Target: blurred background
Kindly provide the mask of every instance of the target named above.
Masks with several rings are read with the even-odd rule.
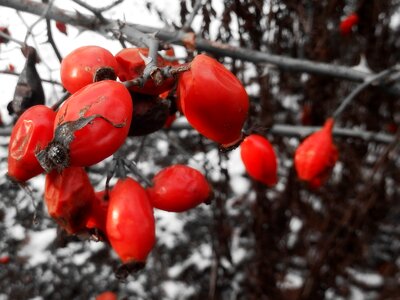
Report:
[[[107,244],[67,235],[48,215],[43,201],[44,175],[29,180],[35,207],[29,195],[7,179],[7,150],[12,119],[5,108],[13,96],[19,73],[24,66],[25,60],[16,42],[0,43],[0,110],[2,122],[0,144],[0,299],[93,299],[103,291],[112,291],[121,299],[396,299],[400,299],[400,172],[398,128],[400,121],[399,94],[381,86],[367,87],[347,108],[336,122],[336,126],[351,130],[348,136],[334,136],[339,153],[339,159],[326,183],[315,190],[298,180],[293,165],[294,152],[301,141],[301,129],[305,126],[322,126],[344,99],[359,83],[338,77],[308,73],[300,69],[283,69],[272,63],[258,63],[210,52],[242,81],[250,97],[251,107],[245,129],[261,131],[272,144],[278,157],[278,183],[272,189],[249,178],[241,161],[239,148],[223,154],[217,145],[186,126],[185,118],[180,116],[173,127],[144,137],[129,138],[122,150],[128,159],[135,161],[143,174],[150,178],[162,168],[176,163],[187,164],[203,172],[212,185],[214,197],[210,205],[203,205],[184,213],[168,213],[156,209],[157,242],[144,269],[123,280],[116,279],[115,270],[121,262]],[[104,18],[154,27],[172,32],[192,31],[199,37],[227,45],[293,58],[349,67],[353,72],[378,73],[400,62],[400,1],[280,0],[143,1],[125,0],[103,13]],[[46,20],[38,16],[6,7],[5,1],[0,1],[0,27],[7,27],[12,38],[24,41],[28,28],[38,20],[26,42],[38,50],[42,62],[36,65],[43,82],[47,104],[52,105],[64,95],[59,73],[60,63],[48,39]],[[54,40],[63,58],[78,46],[99,45],[115,54],[123,48],[116,37],[105,37],[96,27],[92,30],[66,24],[66,35],[56,28],[55,21],[49,18]],[[97,190],[104,189],[106,174],[112,162],[111,158],[88,169],[90,180]],[[76,12],[86,15],[93,15],[77,1],[50,1],[53,6],[68,11],[77,19]],[[179,41],[171,40],[176,56],[184,63],[200,52],[196,47],[183,47]],[[366,131],[390,136],[388,140],[367,139],[355,132]],[[269,130],[277,124],[292,125],[292,134]],[[95,1],[81,1],[96,8],[113,4],[110,0]],[[342,24],[351,14],[357,14],[358,21],[345,30]],[[201,4],[191,23],[186,23],[197,3]]]

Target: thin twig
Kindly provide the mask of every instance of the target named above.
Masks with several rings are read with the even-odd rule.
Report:
[[[135,156],[133,160],[137,162],[140,158],[143,152],[145,144],[147,137],[147,135],[143,136],[141,138],[140,144],[135,154]]]
[[[64,101],[68,99],[69,96],[71,96],[71,94],[67,92],[65,93],[64,93],[62,97],[57,102],[51,106],[51,109],[55,111],[58,110],[58,109]]]
[[[396,70],[395,66],[385,70],[377,74],[365,79],[366,80],[355,89],[345,98],[341,104],[332,115],[332,118],[337,119],[340,115],[357,95],[363,91],[366,88],[373,83],[386,77]]]
[[[107,23],[107,21],[102,14],[101,10],[99,10],[89,5],[85,2],[80,0],[71,0],[86,9],[93,13],[99,21],[103,24]]]
[[[137,166],[136,163],[127,159],[123,159],[123,160],[125,164],[132,172],[134,174],[139,177],[142,182],[148,187],[152,186],[152,182],[145,176]]]
[[[99,8],[98,11],[103,12],[104,12],[111,9],[120,4],[124,2],[124,0],[118,0],[108,5],[103,7],[104,8]]]
[[[61,53],[60,53],[56,44],[53,38],[52,32],[50,19],[47,18],[46,20],[47,30],[48,41],[52,47],[60,63],[61,63],[62,59]]]
[[[101,21],[106,21],[102,15],[102,12],[109,10],[123,2],[125,1],[123,0],[118,0],[108,5],[101,8],[96,8],[90,5],[83,1],[79,0],[71,0],[74,2],[83,7],[91,12],[97,17],[98,17],[103,20]]]
[[[193,21],[199,10],[202,7],[203,3],[202,5],[203,0],[197,0],[195,3],[192,11],[186,20],[184,25],[182,26],[182,30],[184,31],[189,30]]]
[[[22,47],[25,46],[25,43],[17,39],[16,39],[9,35],[1,31],[0,32],[0,37],[4,38],[15,43],[16,43]]]
[[[54,2],[54,0],[51,0],[46,6],[46,7],[43,12],[37,20],[31,25],[27,28],[27,32],[25,36],[24,42],[26,45],[27,40],[32,33],[34,27],[43,19],[45,19],[52,6]]]
[[[28,32],[30,27],[27,23],[20,12],[21,11],[17,11],[17,14],[20,19],[24,25],[27,29]],[[40,53],[39,52],[39,47],[37,43],[35,38],[32,38],[32,41],[39,57],[41,57]],[[48,70],[50,74],[54,71],[46,62],[45,60],[41,60],[41,62]]]
[[[20,74],[20,73],[10,71],[6,70],[0,70],[0,74],[4,74],[18,76],[19,78]],[[59,82],[54,80],[48,79],[40,79],[44,82],[57,85],[61,86],[63,85]]]

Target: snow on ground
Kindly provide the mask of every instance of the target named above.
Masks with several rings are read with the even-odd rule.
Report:
[[[179,213],[173,213],[155,209],[154,213],[156,221],[156,230],[157,244],[164,245],[168,248],[172,248],[176,245],[178,240],[183,241],[187,240],[187,238],[183,231],[184,222]]]
[[[168,298],[166,299],[176,300],[183,299],[187,299],[195,293],[195,290],[193,286],[190,286],[180,282],[172,281],[166,281],[162,283],[162,286]]]
[[[168,274],[171,279],[176,278],[190,266],[195,266],[200,271],[201,271],[210,266],[211,262],[212,250],[210,244],[203,244],[198,247],[194,251],[189,258],[184,261],[177,264],[169,269]]]
[[[362,283],[371,287],[377,287],[375,288],[382,286],[383,282],[383,280],[382,276],[376,273],[361,272],[351,268],[347,269],[348,274],[352,277],[358,282]]]
[[[55,238],[57,233],[55,228],[51,228],[41,231],[36,231],[28,230],[27,235],[28,240],[26,244],[22,247],[18,254],[19,255],[24,257],[28,257],[28,264],[33,267],[39,264],[48,262],[49,258],[52,257],[50,251],[46,249]]]
[[[287,273],[283,280],[282,284],[281,282],[281,287],[284,289],[293,289],[300,288],[302,285],[304,280],[301,275],[297,274],[298,273],[290,272],[292,273]]]
[[[249,192],[250,187],[250,183],[249,179],[245,178],[244,175],[246,173],[245,168],[240,156],[240,147],[229,153],[229,159],[227,162],[227,168],[229,173],[231,177],[230,185],[235,195],[240,196],[245,194]]]

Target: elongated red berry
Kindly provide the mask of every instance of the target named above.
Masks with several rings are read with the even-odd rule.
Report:
[[[85,230],[87,215],[91,208],[91,204],[95,196],[94,191],[88,176],[83,168],[79,167],[71,167],[65,169],[60,173],[53,171],[46,175],[45,194],[44,196],[49,215],[63,228],[70,234],[76,233]]]
[[[110,193],[109,204],[106,223],[106,233],[112,247],[124,263],[144,262],[155,244],[155,222],[153,212],[153,208],[145,189],[137,182],[131,178],[119,179]]]
[[[56,113],[51,109],[43,105],[35,105],[24,112],[19,118],[12,131],[8,151],[8,176],[14,180],[20,182],[24,182],[38,175],[44,171],[35,156],[38,151],[44,149],[53,138],[53,129]]]
[[[172,212],[183,212],[209,200],[211,194],[211,190],[207,180],[202,173],[195,169],[184,165],[174,165],[161,170],[153,179],[153,186],[147,189],[149,195],[153,205],[156,208]]]
[[[341,21],[340,26],[340,31],[341,35],[346,36],[350,34],[353,27],[358,24],[359,20],[358,14],[354,13],[352,14],[351,14]]]
[[[250,177],[267,185],[268,186],[272,186],[276,184],[277,180],[277,160],[274,149],[270,143],[267,139],[260,135],[255,134],[251,134],[245,138],[240,147],[241,155],[242,160],[245,166],[246,170]]]
[[[294,163],[298,175],[301,180],[306,181],[313,187],[319,187],[328,177],[338,158],[338,153],[336,147],[333,143],[332,130],[334,123],[334,119],[330,118],[325,122],[323,129],[317,131],[308,137],[300,144],[295,153]]]
[[[106,234],[106,223],[109,201],[104,198],[105,194],[105,191],[100,191],[95,193],[95,197],[91,200],[91,207],[88,213],[86,221],[86,228],[91,229],[95,229],[100,230],[101,233]]]
[[[214,59],[205,55],[197,55],[191,63],[191,70],[180,74],[178,85],[178,105],[191,125],[204,136],[220,144],[227,145],[233,144],[239,141],[242,135],[241,131],[247,116],[249,105],[248,95],[239,80],[228,70],[220,63]]]

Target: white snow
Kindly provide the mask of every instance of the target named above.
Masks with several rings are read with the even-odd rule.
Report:
[[[296,217],[292,217],[289,224],[290,228],[293,232],[298,232],[301,228],[303,224],[301,220],[300,219]]]
[[[186,285],[186,284],[180,282],[174,281],[164,281],[162,284],[163,289],[165,292],[168,298],[167,299],[179,300],[180,299],[187,299],[187,298],[195,293],[195,291],[194,287]]]
[[[72,260],[75,265],[83,265],[87,262],[91,255],[91,252],[86,251],[78,254],[74,254]]]
[[[169,248],[173,248],[177,240],[186,240],[186,237],[183,232],[183,228],[184,224],[183,220],[179,218],[179,214],[175,213],[168,212],[161,210],[155,209],[154,213],[156,220],[156,225],[157,223],[156,229],[157,243],[164,245]]]
[[[383,282],[383,280],[382,276],[376,273],[366,272],[361,272],[357,270],[348,267],[347,272],[357,281],[366,284],[372,287],[378,287],[382,286]]]
[[[180,262],[172,267],[168,269],[168,274],[171,279],[176,278],[185,270],[190,266],[195,265],[198,270],[201,271],[210,266],[211,262],[212,250],[210,244],[203,244],[198,247],[194,251],[189,258],[182,262]]]
[[[14,224],[13,226],[8,228],[7,231],[8,235],[15,240],[20,241],[24,239],[26,235],[25,230],[25,229],[22,225],[18,224]]]
[[[157,149],[160,153],[161,156],[166,156],[168,153],[169,147],[169,143],[165,140],[160,140],[162,139],[158,140],[156,145]]]
[[[232,177],[230,182],[229,183],[232,190],[237,196],[245,195],[250,190],[251,186],[250,181],[246,178],[237,176],[233,176],[235,177]]]
[[[28,237],[28,241],[18,253],[20,256],[24,256],[28,257],[28,262],[30,266],[35,266],[43,263],[48,262],[49,258],[51,255],[50,251],[46,249],[49,245],[56,237],[56,228],[50,228],[42,231],[37,231],[37,232],[29,230],[27,235]]]
[[[298,274],[291,272],[286,274],[282,283],[281,282],[281,287],[284,289],[295,289],[301,287],[303,283],[304,279]]]

